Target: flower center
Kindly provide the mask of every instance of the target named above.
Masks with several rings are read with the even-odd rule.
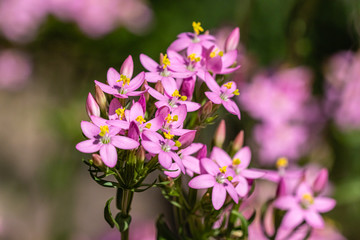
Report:
[[[126,75],[121,74],[120,79],[116,81],[118,82],[122,82],[122,86],[124,87],[125,85],[129,85],[130,81],[130,77],[129,79]]]
[[[100,131],[99,135],[102,137],[103,137],[107,134],[105,133],[109,133],[109,127],[106,125],[102,126],[100,126]]]
[[[276,163],[276,165],[278,169],[282,168],[286,168],[288,165],[288,159],[284,157],[282,157],[278,159]]]
[[[120,120],[124,119],[125,117],[125,108],[119,108],[115,110],[115,112],[118,116]]]
[[[168,60],[167,54],[165,54],[162,61],[163,63],[163,67],[164,71],[169,65],[170,67],[170,63],[171,65],[169,58]]]
[[[167,139],[171,139],[175,136],[174,135],[170,133],[170,131],[166,132],[163,132],[165,138]]]
[[[173,92],[172,97],[176,98],[180,98],[180,100],[185,101],[187,100],[187,97],[185,96],[180,95],[178,90],[177,89]]]
[[[135,119],[138,123],[142,124],[147,121],[142,117],[144,116],[137,116],[139,117],[135,117],[137,118]]]
[[[192,24],[192,26],[196,35],[199,35],[201,31],[202,32],[205,30],[201,27],[201,23],[199,22],[195,22],[195,20]]]
[[[310,206],[314,203],[314,199],[312,195],[313,194],[307,193],[306,193],[302,195],[301,202],[301,206],[305,209],[309,208],[309,206]]]
[[[220,96],[221,99],[225,101],[229,100],[228,99],[228,97],[225,93],[221,93]]]
[[[236,166],[234,165],[239,165],[241,162],[239,158],[234,158],[232,162],[233,165]]]
[[[169,113],[165,119],[168,124],[174,122],[178,120],[178,115],[173,115],[175,116],[171,117],[171,113],[170,115]]]

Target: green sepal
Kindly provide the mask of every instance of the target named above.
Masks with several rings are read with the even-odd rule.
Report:
[[[122,216],[121,212],[119,212],[116,216],[115,220],[117,225],[117,229],[118,228],[120,232],[123,232],[127,230],[128,229],[131,222],[131,217],[130,215],[126,216]]]

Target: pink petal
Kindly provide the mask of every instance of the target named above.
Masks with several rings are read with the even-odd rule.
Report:
[[[238,195],[233,185],[227,180],[226,180],[224,184],[224,186],[226,190],[229,194],[231,198],[236,202],[234,203],[238,203],[239,199]]]
[[[301,209],[297,208],[291,210],[286,213],[282,221],[282,224],[285,228],[292,229],[299,225],[304,219],[303,212]]]
[[[171,50],[179,52],[180,51],[186,48],[191,42],[191,40],[187,38],[176,39],[169,47],[168,50]]]
[[[193,172],[198,173],[196,174],[200,174],[200,162],[197,158],[190,156],[186,156],[184,157],[183,157],[182,161],[184,166],[188,169],[189,169]]]
[[[235,102],[229,99],[230,100],[224,101],[222,101],[223,106],[231,113],[235,115],[240,119],[241,118],[240,115],[240,111],[238,107]]]
[[[264,172],[251,169],[244,169],[241,171],[241,175],[246,178],[249,179],[257,179],[262,177],[266,174]]]
[[[181,155],[190,155],[195,153],[199,151],[203,146],[203,144],[199,143],[192,143],[191,145],[184,149],[183,149],[181,153],[183,154]]]
[[[200,160],[201,164],[208,173],[214,176],[216,176],[219,172],[220,174],[219,166],[213,161],[208,158],[204,158]]]
[[[188,183],[189,187],[196,189],[206,189],[212,187],[213,187],[216,182],[214,176],[213,176],[209,174],[204,174],[195,177]]]
[[[205,78],[204,80],[206,84],[211,91],[215,93],[220,93],[220,87],[215,80],[210,74],[211,73],[206,72],[205,74]]]
[[[251,151],[249,147],[247,146],[246,146],[242,148],[234,155],[234,157],[232,158],[236,159],[236,158],[240,160],[240,164],[238,166],[239,169],[244,169],[248,167],[250,163],[251,157]]]
[[[237,176],[235,180],[239,182],[235,188],[236,191],[240,197],[245,197],[249,190],[248,182],[247,181],[244,177],[240,176]]]
[[[162,84],[164,88],[164,89],[169,96],[171,96],[177,88],[175,80],[172,78],[164,77],[162,80]]]
[[[124,75],[131,79],[133,74],[133,70],[134,66],[132,57],[130,54],[125,60],[122,65],[120,70],[120,74]]]
[[[117,161],[118,158],[116,149],[113,145],[109,144],[104,144],[100,149],[100,155],[105,165],[111,168],[112,168],[116,165]]]
[[[304,216],[306,220],[307,223],[311,226],[315,228],[324,228],[324,221],[320,214],[312,210],[309,210],[305,212]]]
[[[192,143],[196,135],[196,131],[194,130],[189,132],[188,132],[182,135],[178,140],[182,145],[182,147],[186,148],[187,147]]]
[[[312,196],[312,191],[310,187],[305,183],[303,183],[305,182],[301,183],[297,189],[296,194],[297,198],[300,199],[302,198],[304,194],[311,194]]]
[[[94,81],[96,85],[100,87],[103,92],[110,94],[114,94],[118,93],[116,89],[115,89],[110,86],[95,80],[96,81]]]
[[[164,120],[163,119],[162,117],[155,117],[155,118],[151,120],[146,122],[145,124],[146,124],[150,123],[151,125],[149,129],[149,130],[154,131],[156,131],[160,129],[162,125]]]
[[[144,54],[140,54],[140,60],[141,64],[145,67],[144,68],[151,72],[156,72],[159,65],[158,63],[157,63],[152,59],[146,55]]]
[[[229,74],[235,71],[241,67],[242,66],[238,65],[232,68],[225,68],[224,70],[224,68],[217,74],[221,74],[224,75]]]
[[[225,201],[226,197],[226,191],[223,185],[218,183],[215,183],[213,188],[212,195],[212,202],[215,209],[218,210],[222,207]]]
[[[222,69],[223,68],[222,61],[221,57],[220,56],[216,56],[212,58],[209,58],[206,64],[207,69],[210,70],[215,73],[219,73]]]
[[[194,75],[196,73],[194,72],[186,71],[188,72],[172,72],[171,75],[172,77],[182,79],[188,78]],[[170,69],[172,69],[171,66]]]
[[[130,123],[126,121],[122,120],[110,120],[106,122],[107,124],[123,129],[127,130],[129,127]]]
[[[179,106],[172,111],[171,115],[173,118],[176,114],[178,116],[178,120],[172,123],[172,127],[175,128],[181,126],[186,118],[187,114],[187,108],[185,104],[183,104]],[[167,115],[166,113],[166,115],[165,118]]]
[[[175,178],[179,176],[181,172],[179,167],[176,163],[172,163],[170,167],[170,168],[167,169],[172,170],[173,170],[173,171],[164,171],[164,173],[168,176],[172,178]],[[175,172],[174,170],[176,170]]]
[[[224,54],[222,58],[223,68],[228,68],[229,66],[233,65],[236,60],[237,56],[237,50],[234,50]]]
[[[316,210],[317,211],[323,213],[323,212],[327,212],[331,210],[335,207],[336,203],[337,202],[333,199],[324,197],[319,197],[315,198],[313,206]]]
[[[170,155],[175,162],[183,173],[185,174],[185,168],[182,162],[182,160],[177,154],[173,152],[169,152]]]
[[[76,147],[77,150],[84,153],[93,153],[99,151],[101,147],[101,144],[96,140],[86,140],[77,144]]]
[[[186,105],[188,113],[189,112],[197,111],[201,106],[201,104],[195,102],[185,101],[180,101],[180,103]]]
[[[159,163],[160,163],[164,168],[169,169],[172,163],[172,159],[169,153],[161,151],[160,152],[158,156]]]
[[[122,107],[118,99],[116,98],[112,99],[112,100],[109,105],[109,115],[112,115],[116,114],[115,111],[120,108]]]
[[[160,93],[154,89],[150,87],[145,88],[147,89],[149,94],[156,99],[160,101],[167,101],[168,99],[168,98]]]
[[[202,53],[202,47],[200,43],[192,43],[188,46],[187,53],[188,56],[194,53],[197,55],[201,55]]]
[[[81,128],[83,132],[86,137],[92,139],[100,133],[100,131],[99,127],[98,127],[92,123],[86,121],[82,121],[81,124]]]
[[[130,91],[134,91],[140,87],[143,83],[145,78],[145,74],[146,73],[142,72],[140,73],[134,78],[130,81],[129,86],[127,86],[127,90]]]
[[[218,163],[220,167],[226,166],[230,166],[232,164],[232,160],[228,154],[222,149],[218,147],[213,147],[210,158]]]
[[[158,143],[162,141],[166,141],[164,139],[159,133],[150,131],[145,131],[144,130],[143,135],[146,139],[145,140],[147,139],[155,143]]]
[[[112,87],[117,84],[117,80],[121,79],[120,78],[120,74],[113,68],[109,68],[108,72],[107,73],[107,80],[108,84]]]
[[[95,116],[91,116],[91,121],[97,126],[99,126],[97,127],[108,125],[106,124],[107,120],[100,117]]]
[[[145,75],[145,79],[147,82],[156,83],[156,82],[161,80],[163,77],[158,74],[160,73],[156,72],[146,72]]]
[[[160,145],[150,141],[141,141],[142,145],[146,151],[150,153],[157,154],[161,152],[162,150]]]
[[[279,197],[274,203],[274,206],[277,208],[284,210],[292,209],[297,207],[298,205],[298,203],[295,197],[293,196],[281,196],[283,197]]]
[[[130,121],[135,121],[138,116],[144,117],[144,114],[143,109],[140,103],[136,102],[137,103],[134,103],[130,110],[130,116],[129,121],[132,122]]]
[[[222,100],[219,95],[213,92],[205,92],[205,94],[209,100],[216,104],[221,104]]]
[[[139,142],[127,137],[121,136],[114,136],[112,137],[111,138],[111,144],[112,144],[118,148],[120,149],[124,149],[128,150],[137,148],[139,146]]]

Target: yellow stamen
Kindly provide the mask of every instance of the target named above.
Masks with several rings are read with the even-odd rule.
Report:
[[[175,90],[172,95],[172,97],[181,97],[181,95],[180,95],[178,90]]]
[[[307,202],[311,204],[315,203],[314,202],[314,199],[312,195],[309,193],[305,193],[304,195],[303,193],[302,199]]]
[[[169,130],[168,134],[167,132],[163,132],[165,138],[167,139],[171,139],[175,136],[171,134]]]
[[[205,30],[201,27],[201,23],[199,22],[195,23],[197,22],[193,22],[192,25],[193,28],[195,33],[198,35],[199,35],[199,33],[204,31]]]
[[[241,162],[239,158],[234,158],[232,162],[233,165],[239,165]]]
[[[224,166],[221,168],[219,168],[220,172],[224,174],[226,173],[227,167],[228,166]]]
[[[210,58],[214,58],[216,55],[216,51],[212,51],[210,54]]]
[[[147,123],[145,126],[145,128],[146,128],[150,129],[152,124],[151,123]]]
[[[237,96],[240,94],[238,89],[237,89],[232,93]]]
[[[223,51],[219,51],[218,55],[221,57],[225,54],[224,53]]]
[[[100,131],[99,135],[102,137],[106,135],[106,133],[109,133],[109,127],[106,125],[102,126],[100,126]]]
[[[230,89],[232,86],[233,82],[229,82],[223,85],[223,86],[227,88],[228,89]]]
[[[171,114],[168,114],[166,118],[165,119],[167,123],[170,123],[172,121]]]
[[[142,124],[147,121],[141,116],[138,116],[138,118],[137,116],[135,120],[141,124]]]
[[[170,61],[167,56],[167,54],[165,54],[163,58],[163,69],[164,69],[169,66],[170,66]]]
[[[120,121],[121,120],[125,117],[125,109],[123,108],[119,108],[115,110],[115,112],[119,117]]]
[[[126,75],[121,74],[120,79],[116,81],[119,82],[123,82],[123,84],[121,85],[125,86],[125,84],[129,85],[130,81],[130,77],[129,79]]]
[[[288,159],[284,157],[280,158],[279,158],[276,163],[277,168],[286,168],[288,165]]]
[[[175,146],[180,147],[182,146],[181,141],[180,143],[177,139],[175,142]]]
[[[232,182],[233,178],[232,176],[228,176],[227,178],[230,182],[231,180]]]
[[[187,96],[182,96],[181,95],[180,100],[185,101],[187,100]]]
[[[198,57],[194,60],[197,62],[198,62],[202,59],[199,57]]]
[[[172,119],[172,121],[178,121],[178,115],[174,115]]]
[[[196,55],[197,54],[193,53],[188,56],[188,57],[191,61],[195,61],[196,57]]]

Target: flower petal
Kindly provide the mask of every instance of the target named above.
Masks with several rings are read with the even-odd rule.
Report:
[[[139,73],[136,77],[132,79],[126,89],[129,91],[134,91],[140,87],[143,83],[145,78],[145,74],[146,73],[143,72]]]
[[[112,144],[118,148],[120,149],[124,149],[128,150],[137,148],[140,145],[139,142],[127,137],[123,136],[114,136],[112,137],[111,138],[111,144]]]
[[[112,168],[116,165],[117,161],[118,158],[116,149],[113,145],[109,144],[104,144],[100,149],[100,155],[105,165],[111,168]]]
[[[112,87],[117,84],[117,82],[120,78],[120,74],[113,68],[112,67],[108,69],[107,76],[107,80],[108,84]]]
[[[195,153],[199,151],[203,146],[203,144],[199,143],[192,143],[191,145],[184,149],[183,149],[181,153],[183,154],[181,155],[190,155]]]
[[[219,172],[220,174],[219,166],[213,161],[208,158],[204,158],[200,160],[201,164],[208,173],[214,176],[216,176]]]
[[[182,162],[185,167],[195,173],[200,174],[200,162],[197,158],[190,156],[185,156],[184,158],[183,156]]]
[[[102,91],[109,94],[114,94],[119,93],[114,88],[110,86],[95,80],[96,81],[94,81],[97,86],[99,86]]]
[[[81,152],[86,153],[93,153],[99,151],[101,147],[101,145],[98,140],[86,140],[81,142],[76,145],[76,149]]]
[[[169,169],[168,167],[168,169],[173,171],[164,171],[164,175],[165,174],[170,177],[173,178],[175,178],[179,176],[181,172],[179,167],[176,163],[172,163]]]
[[[188,182],[189,187],[196,189],[205,189],[213,187],[216,182],[214,176],[213,176],[209,174],[205,174],[194,177],[191,181],[190,179],[189,184]]]
[[[282,225],[286,228],[288,229],[292,229],[294,228],[298,225],[304,220],[303,211],[300,209],[298,207],[287,212],[284,217],[282,221]]]
[[[241,175],[246,178],[249,179],[257,179],[263,177],[265,174],[266,173],[258,170],[250,169],[244,169],[241,171]]]
[[[337,202],[333,199],[325,197],[318,197],[314,199],[314,203],[313,206],[316,210],[317,211],[323,213],[323,212],[327,212],[331,210],[335,207],[336,203]]]
[[[230,183],[227,179],[224,184],[224,186],[226,190],[234,201],[236,202],[234,203],[238,203],[239,199],[238,195],[234,187],[231,182]]]
[[[248,167],[250,163],[251,157],[251,151],[249,147],[247,146],[246,146],[242,148],[234,155],[234,159],[238,159],[240,160],[240,164],[237,167],[237,168],[242,169],[244,169]]]
[[[144,117],[144,114],[143,109],[140,103],[136,102],[137,103],[134,103],[132,107],[131,107],[129,119],[130,123],[132,121],[135,121],[138,116]]]
[[[240,197],[245,197],[249,190],[249,186],[247,180],[243,177],[241,176],[237,176],[235,180],[233,181],[238,181],[238,183],[236,187],[235,188],[236,191]]]
[[[169,153],[162,151],[160,151],[158,158],[159,162],[164,168],[169,169],[172,163],[172,159]]]
[[[197,111],[201,106],[201,104],[195,102],[185,101],[180,101],[180,103],[186,105],[188,113],[189,112]]]
[[[225,188],[222,184],[216,183],[215,183],[213,188],[212,195],[212,202],[215,209],[218,210],[222,207],[225,201],[226,197],[226,192]]]
[[[161,82],[163,86],[166,93],[170,96],[174,93],[175,90],[177,90],[177,88],[175,80],[173,78],[165,77],[163,77]]]
[[[311,226],[315,228],[324,228],[324,221],[320,214],[317,212],[313,210],[309,210],[305,212],[304,216],[305,218],[307,223]]]
[[[86,121],[82,121],[81,124],[81,128],[83,133],[87,138],[92,139],[100,133],[100,131],[99,127],[92,123]]]
[[[161,151],[161,147],[160,145],[150,141],[141,141],[142,145],[146,151],[150,153],[157,154]]]
[[[131,79],[133,74],[133,70],[134,66],[132,57],[130,54],[125,60],[122,65],[120,70],[120,74],[124,75]]]
[[[173,42],[172,43],[169,47],[168,50],[172,50],[178,52],[186,48],[191,42],[191,40],[187,38],[180,38],[182,39],[178,39]]]
[[[210,158],[218,163],[220,167],[226,166],[230,166],[232,164],[232,160],[228,154],[222,149],[218,147],[213,147],[213,149],[211,153]]]
[[[297,207],[298,205],[298,203],[295,197],[293,196],[282,196],[275,200],[274,205],[277,208],[284,210],[292,209]]]
[[[229,99],[230,100],[224,101],[222,101],[222,103],[226,110],[231,113],[235,115],[240,119],[241,118],[240,113],[240,111],[238,107],[235,102]]]
[[[222,102],[222,100],[218,94],[213,92],[205,92],[206,97],[211,101],[216,104],[221,104]]]
[[[205,75],[205,80],[204,80],[206,84],[211,91],[215,93],[219,93],[220,95],[220,87],[215,80],[210,74],[211,73],[206,72]]]
[[[140,60],[141,64],[145,67],[144,68],[151,72],[156,72],[158,67],[159,67],[159,64],[157,63],[152,59],[146,55],[144,54],[140,54]]]

